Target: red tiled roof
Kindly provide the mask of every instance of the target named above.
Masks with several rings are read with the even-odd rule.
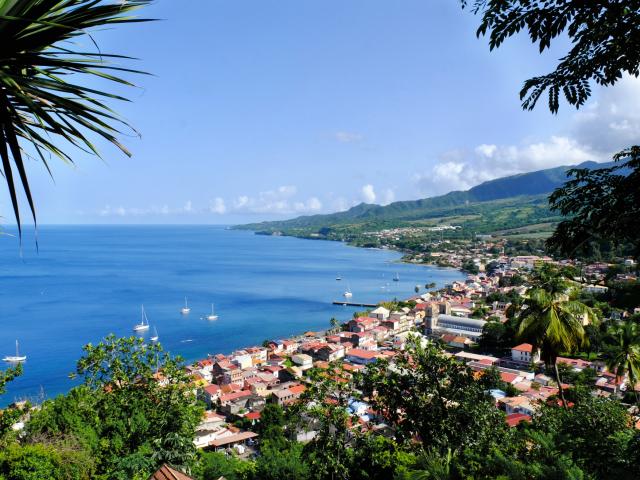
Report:
[[[205,387],[204,390],[207,393],[211,395],[215,395],[215,394],[219,393],[220,389],[221,388],[217,385],[213,384]]]
[[[512,383],[517,377],[517,375],[512,373],[504,372],[500,372],[500,376],[503,381],[508,383]]]
[[[512,350],[518,351],[531,353],[533,348],[531,344],[526,343],[522,343],[524,344],[521,344],[512,348]]]
[[[244,417],[250,420],[258,420],[262,417],[261,416],[260,412],[250,412]]]
[[[164,464],[155,473],[150,476],[148,480],[193,480],[192,478]]]
[[[524,421],[529,422],[531,421],[531,417],[528,415],[520,413],[515,413],[506,416],[506,422],[510,427],[514,427],[520,423]]]
[[[295,385],[297,386],[290,387],[289,390],[292,393],[296,395],[298,395],[302,393],[306,390],[306,387],[303,385]]]
[[[246,397],[251,395],[252,393],[251,391],[243,390],[242,391],[232,392],[221,396],[220,398],[221,402],[230,401],[236,400],[237,399]]]
[[[377,358],[379,354],[377,351],[372,351],[354,348],[349,351],[348,355],[364,359],[370,359]]]

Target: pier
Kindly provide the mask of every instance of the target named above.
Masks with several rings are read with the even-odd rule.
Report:
[[[347,306],[352,307],[376,308],[378,306],[377,304],[363,303],[359,302],[337,301],[332,301],[333,305]]]

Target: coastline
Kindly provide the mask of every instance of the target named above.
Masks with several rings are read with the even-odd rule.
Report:
[[[6,307],[5,318],[13,326],[0,332],[0,346],[5,354],[19,338],[21,350],[29,355],[24,375],[15,381],[0,401],[4,404],[23,397],[38,397],[42,387],[48,398],[67,391],[74,385],[68,378],[82,354],[81,347],[89,342],[95,344],[112,332],[121,337],[131,335],[143,302],[151,325],[157,327],[163,347],[173,354],[178,354],[189,362],[206,357],[206,353],[227,352],[251,345],[258,345],[268,338],[280,338],[328,329],[331,316],[346,321],[357,308],[332,306],[332,301],[340,299],[349,281],[354,292],[354,300],[370,303],[413,295],[414,285],[434,281],[441,285],[463,277],[454,270],[431,267],[431,271],[399,261],[398,252],[388,249],[346,248],[344,242],[301,243],[294,237],[278,240],[215,226],[117,227],[45,227],[40,228],[41,253],[26,252],[25,259],[19,259],[8,242],[3,245],[7,253],[0,260],[6,286],[3,292]],[[212,324],[200,318],[211,306],[212,301],[221,318]],[[181,316],[178,309],[187,295],[193,312],[189,318]],[[402,279],[401,286],[391,282],[391,277],[399,268]],[[342,282],[334,281],[338,271],[344,277]],[[382,289],[384,274],[390,290]],[[186,254],[195,260],[185,262]]]

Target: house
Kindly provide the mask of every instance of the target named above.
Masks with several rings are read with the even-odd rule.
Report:
[[[296,401],[305,390],[305,386],[299,384],[290,387],[279,390],[273,392],[273,397],[276,403],[281,406],[287,405],[291,403]]]
[[[441,314],[432,308],[426,310],[425,325],[425,335],[433,335],[440,336],[444,334],[451,334],[458,336],[465,337],[475,342],[479,339],[486,321],[482,320],[465,317],[458,317],[446,314]]]
[[[361,317],[350,320],[347,324],[348,332],[355,332],[353,333],[364,332],[370,330],[377,326],[379,322],[377,318],[365,317]]]
[[[221,390],[218,385],[213,384],[206,386],[203,390],[205,403],[210,407],[215,404],[220,397]]]
[[[149,477],[148,480],[193,480],[192,478],[181,472],[173,468],[168,466],[167,464],[163,464],[160,468]]]
[[[533,350],[533,346],[527,343],[523,343],[512,348],[511,351],[511,357],[514,362],[525,363],[529,364],[538,362],[540,359],[539,351],[536,351],[535,354],[532,354]]]
[[[292,362],[296,365],[303,370],[306,370],[313,367],[313,360],[311,356],[306,354],[296,354],[291,357]]]
[[[534,405],[530,399],[524,396],[516,396],[514,397],[508,397],[502,398],[498,400],[498,404],[504,409],[507,415],[510,415],[515,413],[519,413],[527,415],[531,417],[534,413],[536,409]]]
[[[379,353],[375,351],[365,350],[356,348],[352,348],[346,355],[346,359],[351,362],[357,364],[364,365],[372,363],[376,361],[379,357]]]
[[[245,398],[251,396],[252,392],[249,390],[242,390],[224,394],[220,395],[220,405],[224,406],[237,400],[241,398]]]
[[[522,422],[529,422],[531,421],[531,417],[532,416],[521,413],[512,413],[514,414],[507,415],[505,421],[506,419],[506,422],[509,427],[514,427],[521,423]]]
[[[243,431],[237,433],[219,438],[210,442],[209,445],[214,451],[225,450],[229,448],[235,448],[240,451],[242,451],[245,449],[239,450],[241,449],[237,447],[243,447],[247,441],[254,438],[258,436],[256,433],[248,431]]]
[[[379,307],[378,307],[374,310],[370,312],[371,317],[373,317],[381,321],[382,321],[386,320],[389,316],[391,311],[381,306]]]
[[[331,362],[339,359],[345,357],[345,348],[343,345],[331,344],[327,344],[321,348],[316,351],[316,355],[319,360]]]

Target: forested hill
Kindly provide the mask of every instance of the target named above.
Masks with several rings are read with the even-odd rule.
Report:
[[[264,222],[239,226],[238,228],[254,230],[262,232],[283,232],[320,230],[332,226],[360,224],[410,224],[416,221],[461,216],[498,216],[503,212],[514,218],[514,207],[519,212],[528,212],[511,226],[519,226],[553,219],[554,215],[548,210],[547,198],[550,193],[565,182],[567,169],[576,168],[600,168],[611,165],[592,162],[586,162],[577,166],[564,166],[505,177],[485,182],[466,191],[454,191],[440,196],[410,201],[398,201],[385,206],[362,203],[346,211],[330,214],[305,216],[283,221]],[[501,224],[490,227],[500,228],[507,226]]]

